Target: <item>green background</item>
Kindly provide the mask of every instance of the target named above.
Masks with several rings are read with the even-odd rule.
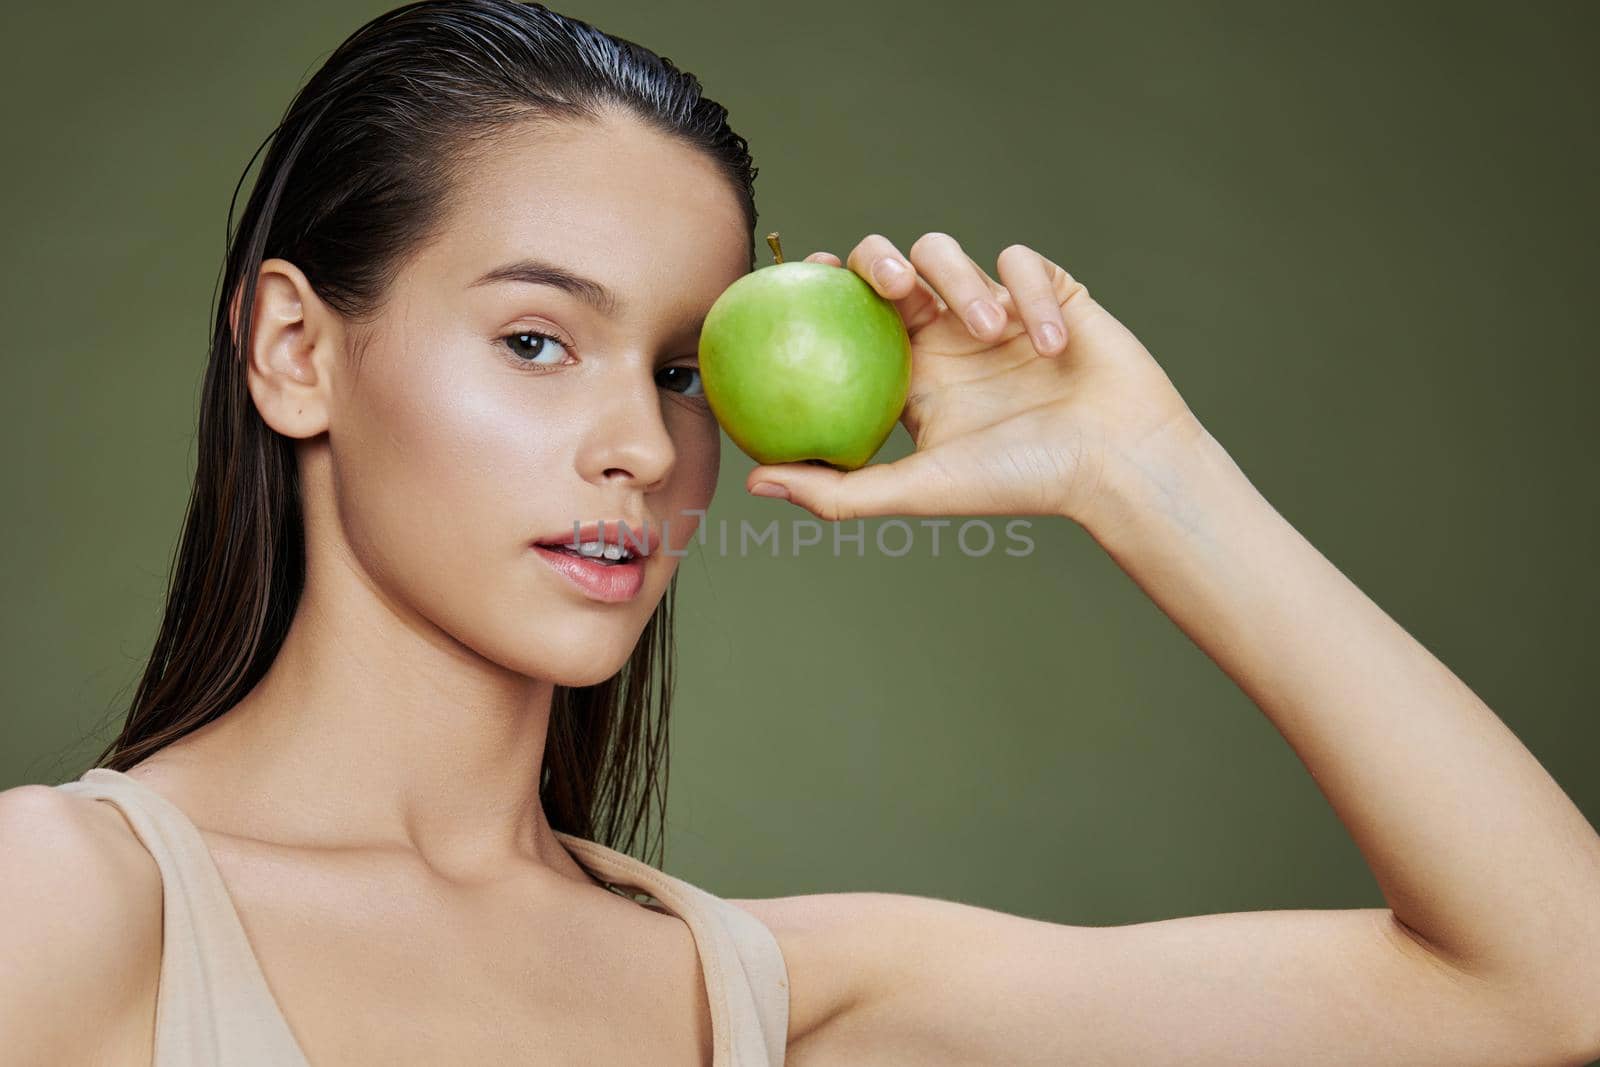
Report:
[[[654,48],[699,75],[756,154],[761,231],[781,229],[791,259],[883,232],[904,248],[928,229],[952,232],[981,263],[1019,240],[1063,263],[1145,342],[1210,429],[1285,517],[1497,711],[1592,819],[1600,819],[1592,645],[1597,605],[1593,305],[1597,170],[1593,6],[956,2],[775,4],[574,0],[557,8]],[[1122,923],[1214,911],[1383,904],[1359,853],[1291,750],[1247,699],[1076,525],[1035,519],[1032,556],[932,554],[924,536],[906,559],[694,555],[683,561],[666,869],[728,897],[868,889],[935,895],[1067,923]],[[274,3],[9,6],[6,15],[3,303],[5,331],[0,786],[77,777],[125,707],[153,638],[193,465],[195,414],[229,198],[242,166],[305,77],[346,34],[390,4],[284,0]],[[750,461],[729,446],[711,522],[800,518],[798,509],[742,493]],[[909,447],[899,429],[881,458]]]

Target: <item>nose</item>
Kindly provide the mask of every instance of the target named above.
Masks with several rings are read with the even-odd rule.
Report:
[[[676,458],[676,449],[662,413],[662,402],[651,369],[630,364],[611,375],[598,392],[594,413],[578,455],[579,473],[594,484],[607,483],[648,492],[660,487],[671,471]]]

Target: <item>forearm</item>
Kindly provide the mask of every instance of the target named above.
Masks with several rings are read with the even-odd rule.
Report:
[[[1600,1004],[1600,836],[1528,750],[1471,690],[1335,568],[1264,499],[1215,440],[1202,431],[1197,441],[1155,461],[1126,462],[1104,471],[1093,516],[1075,516],[1141,588],[1255,701],[1301,759],[1358,845],[1394,914],[1443,956],[1468,973],[1590,1010]]]

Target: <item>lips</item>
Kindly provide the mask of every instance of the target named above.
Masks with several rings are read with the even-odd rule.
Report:
[[[597,541],[623,548],[636,557],[653,555],[659,546],[660,535],[654,524],[644,520],[608,519],[602,521],[578,525],[578,532],[575,538],[571,523],[563,530],[538,539],[533,543],[540,546],[571,549],[577,544]]]
[[[581,555],[565,548],[534,544],[529,551],[543,560],[590,600],[607,603],[622,603],[636,598],[643,588],[647,559],[643,557],[614,562]]]

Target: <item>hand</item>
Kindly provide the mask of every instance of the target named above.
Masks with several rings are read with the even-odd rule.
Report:
[[[1087,288],[1056,264],[1024,245],[1013,244],[998,254],[999,283],[977,265],[950,235],[931,231],[914,242],[908,258],[880,234],[865,237],[849,255],[849,266],[897,307],[911,336],[912,364],[908,399],[900,418],[917,449],[900,460],[843,472],[810,462],[758,466],[747,475],[747,489],[775,482],[793,502],[827,521],[886,514],[927,515],[1062,514],[1086,525],[1109,476],[1139,465],[1144,449],[1179,449],[1204,432],[1164,372],[1135,336],[1090,296]],[[814,252],[806,261],[844,266],[832,253]]]

